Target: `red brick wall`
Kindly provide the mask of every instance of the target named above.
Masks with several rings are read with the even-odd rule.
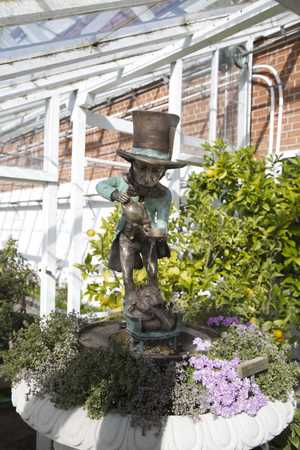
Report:
[[[182,118],[181,126],[184,133],[190,136],[201,137],[199,138],[208,139],[209,119],[210,86],[210,72],[209,74],[199,75],[190,78],[184,79],[183,84]]]
[[[294,41],[287,43],[283,40],[273,48],[267,49],[258,54],[254,58],[254,64],[270,64],[277,70],[283,84],[284,106],[281,147],[281,151],[296,149],[300,149],[300,39],[296,37]],[[262,156],[266,153],[268,145],[269,127],[269,115],[270,101],[268,88],[263,84],[253,82],[252,97],[251,136],[251,143],[257,147],[257,152],[258,156]],[[275,149],[275,140],[277,129],[278,97],[276,92],[276,111],[275,124],[274,147]],[[264,73],[269,76],[267,72]]]

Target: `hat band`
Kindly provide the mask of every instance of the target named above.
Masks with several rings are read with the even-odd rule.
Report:
[[[169,155],[170,154],[166,153],[160,151],[156,149],[144,148],[137,147],[133,147],[132,149],[132,153],[136,155],[138,155],[146,157],[154,158],[162,160],[170,160]]]

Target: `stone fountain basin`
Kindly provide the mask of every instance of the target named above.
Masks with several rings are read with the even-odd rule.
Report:
[[[67,410],[58,409],[46,398],[27,397],[28,387],[25,382],[21,382],[12,389],[12,401],[17,411],[26,423],[38,432],[54,441],[54,450],[171,450],[247,450],[263,444],[269,441],[284,430],[293,419],[296,404],[294,400],[283,402],[270,402],[253,417],[243,413],[230,418],[217,417],[210,413],[201,415],[197,421],[185,416],[170,416],[166,418],[166,422],[161,431],[157,434],[157,430],[147,431],[144,435],[139,427],[131,427],[130,422],[130,417],[116,414],[110,414],[99,420],[90,419],[83,408],[75,408]]]
[[[90,419],[84,409],[79,407],[67,410],[57,409],[48,398],[27,397],[29,387],[24,381],[14,386],[12,393],[12,401],[17,411],[26,423],[42,435],[47,437],[53,441],[55,450],[231,450],[245,450],[252,449],[269,441],[282,432],[293,419],[296,403],[293,399],[286,402],[270,402],[253,417],[243,413],[230,418],[217,417],[210,413],[201,415],[197,421],[187,416],[168,416],[160,431],[153,428],[143,435],[141,427],[131,427],[131,417],[117,414],[109,414],[99,420]],[[127,344],[128,335],[123,323],[116,320],[91,324],[82,330],[80,340],[82,347],[87,349],[106,348],[111,345],[111,339],[116,338]],[[147,353],[148,357],[174,360],[179,359],[193,348],[193,339],[198,336],[208,339],[216,337],[211,330],[206,327],[197,330],[183,326],[180,345],[181,351],[172,352],[172,345],[169,354],[151,351]]]

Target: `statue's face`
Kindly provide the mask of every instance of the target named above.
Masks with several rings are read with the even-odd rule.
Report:
[[[134,161],[132,166],[133,174],[136,183],[142,186],[147,187],[153,187],[158,184],[159,180],[164,176],[165,172],[165,168],[161,167],[154,167],[150,165],[143,163],[139,161]]]

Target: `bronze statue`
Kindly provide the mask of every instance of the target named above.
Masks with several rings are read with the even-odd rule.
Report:
[[[123,211],[121,219],[117,225],[116,236],[113,242],[108,266],[114,271],[122,271],[125,288],[125,315],[128,321],[138,322],[142,332],[158,330],[171,331],[176,325],[176,319],[172,313],[167,310],[159,289],[157,275],[157,262],[158,258],[171,256],[167,242],[167,228],[171,202],[171,191],[159,182],[167,170],[183,167],[185,163],[171,161],[173,143],[176,129],[179,119],[177,115],[158,112],[136,111],[133,114],[133,148],[131,152],[118,149],[117,154],[124,158],[132,164],[127,175],[111,177],[97,184],[97,192],[104,198],[121,203]],[[133,279],[133,269],[146,268],[148,279],[147,285],[141,288],[135,287]]]

